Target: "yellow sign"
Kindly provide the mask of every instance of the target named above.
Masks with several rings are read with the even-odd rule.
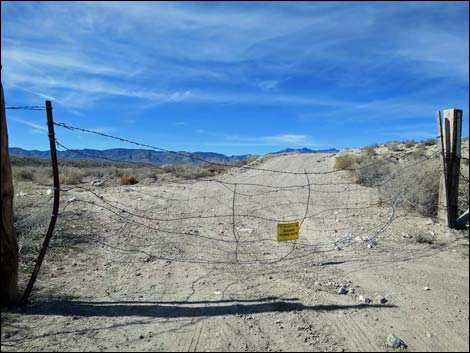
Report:
[[[298,239],[299,231],[299,224],[300,223],[296,222],[294,223],[278,224],[278,241],[283,241],[294,240]]]

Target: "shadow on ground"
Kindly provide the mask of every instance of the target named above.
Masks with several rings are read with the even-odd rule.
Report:
[[[169,302],[159,301],[127,301],[103,302],[60,300],[35,303],[25,307],[10,308],[10,312],[26,315],[48,315],[90,317],[114,317],[133,316],[163,318],[208,317],[242,314],[249,314],[275,312],[302,311],[320,311],[351,310],[377,308],[385,309],[396,307],[392,305],[378,305],[366,304],[344,305],[318,305],[308,306],[298,302],[297,298],[288,299],[272,298],[252,299],[205,301],[182,302],[174,301]]]

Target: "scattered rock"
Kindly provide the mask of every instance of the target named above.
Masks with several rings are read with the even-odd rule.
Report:
[[[432,336],[432,334],[428,332],[427,331],[426,336],[427,338],[431,338]]]
[[[385,297],[378,295],[380,296],[376,296],[375,300],[377,303],[384,304],[388,302],[388,301]]]
[[[52,189],[48,189],[46,192],[46,193],[48,196],[52,194],[53,192],[53,190]]]
[[[340,287],[337,292],[340,295],[344,295],[348,293],[348,289],[345,287]]]
[[[423,290],[428,291],[432,290],[428,287],[424,287]]]
[[[98,179],[91,181],[91,185],[94,186],[103,186],[105,183],[105,181],[101,179]]]
[[[386,344],[388,347],[395,348],[399,348],[401,347],[406,348],[407,346],[401,339],[394,335],[390,333],[386,340]]]
[[[363,295],[360,295],[358,299],[360,301],[367,304],[371,303],[373,301],[370,298]]]

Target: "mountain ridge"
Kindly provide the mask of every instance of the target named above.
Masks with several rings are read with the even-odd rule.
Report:
[[[223,162],[233,162],[245,160],[250,155],[237,155],[227,156],[223,154],[212,152],[194,152],[192,153],[183,151],[173,152],[167,152],[142,149],[133,149],[116,148],[103,150],[89,149],[74,150],[78,152],[77,154],[72,151],[57,151],[59,159],[85,160],[89,160],[108,159],[125,162],[141,162],[157,164],[184,164],[199,163],[203,160]],[[12,147],[8,149],[11,156],[22,157],[49,158],[50,154],[49,150],[44,151],[36,150],[27,150],[17,147]],[[273,152],[272,154],[290,153],[294,152],[303,153],[334,153],[339,151],[335,149],[319,150],[312,150],[307,148],[297,149],[288,148],[277,152]]]

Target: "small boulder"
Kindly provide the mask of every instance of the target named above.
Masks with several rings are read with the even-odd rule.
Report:
[[[376,296],[375,299],[375,301],[380,304],[384,304],[388,302],[388,301],[385,297],[378,295],[380,296]]]
[[[400,338],[390,333],[386,340],[386,344],[387,346],[395,349],[398,348],[403,347],[401,348],[406,348],[407,346]]]
[[[91,185],[94,186],[103,186],[105,183],[105,181],[101,179],[98,179],[91,181]]]

